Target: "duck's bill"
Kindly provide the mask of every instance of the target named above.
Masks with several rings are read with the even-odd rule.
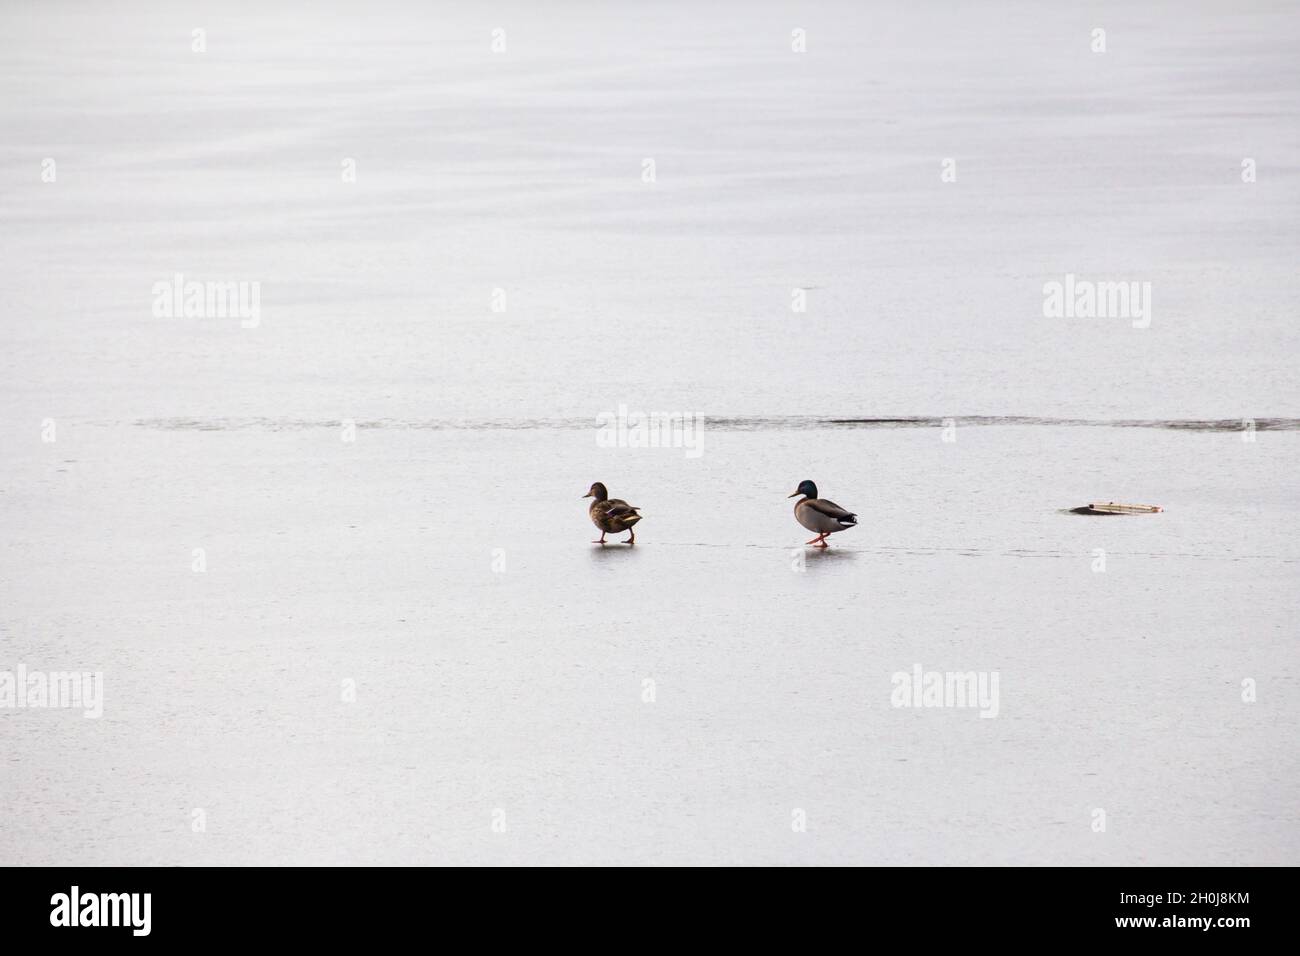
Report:
[[[794,497],[799,495],[798,491],[795,492],[787,496],[789,498]]]

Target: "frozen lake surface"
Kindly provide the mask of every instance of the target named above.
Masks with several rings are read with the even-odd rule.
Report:
[[[0,669],[103,671],[104,714],[0,706],[0,864],[482,863],[1300,864],[1298,717],[1300,238],[1300,16],[1282,4],[1097,9],[812,6],[495,8],[490,15],[380,3],[299,10],[62,6],[0,11],[0,262]],[[1067,276],[1152,283],[1151,321],[1043,317],[1044,284]],[[999,675],[998,714],[892,706],[893,675],[915,667]],[[259,319],[155,317],[152,288],[179,273],[198,281],[261,283]],[[706,416],[701,453],[598,445],[596,417],[619,408]],[[786,497],[804,477],[860,519],[822,554],[807,549]],[[644,510],[636,547],[595,547],[581,494],[597,479]],[[1161,515],[1087,519],[1064,509],[1105,499],[1162,504]],[[1107,52],[1090,52],[1092,28],[1106,28]]]

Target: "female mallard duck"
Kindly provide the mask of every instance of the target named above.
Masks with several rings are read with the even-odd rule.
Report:
[[[857,522],[855,514],[848,512],[832,502],[817,497],[818,493],[815,483],[810,480],[804,480],[799,485],[796,491],[788,497],[805,496],[794,506],[794,513],[797,521],[805,528],[819,533],[817,537],[805,543],[827,548],[826,539],[827,535],[855,526]]]
[[[601,482],[595,482],[584,497],[595,498],[589,508],[589,515],[594,525],[602,531],[602,538],[592,543],[605,544],[605,534],[626,531],[631,535],[624,543],[635,544],[635,536],[633,526],[643,517],[638,514],[639,508],[631,505],[620,499],[609,499],[606,487]]]

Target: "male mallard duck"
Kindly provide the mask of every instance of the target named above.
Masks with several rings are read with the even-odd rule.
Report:
[[[818,532],[818,537],[810,540],[805,544],[815,544],[823,548],[828,547],[826,540],[827,535],[855,526],[857,522],[855,514],[848,512],[832,502],[817,497],[818,493],[815,483],[810,480],[804,480],[799,485],[796,491],[788,497],[805,496],[794,506],[794,513],[797,521],[806,529]]]
[[[595,482],[584,497],[595,498],[589,508],[589,515],[594,525],[602,531],[602,538],[592,543],[605,543],[605,534],[626,531],[631,535],[624,543],[635,544],[635,534],[631,527],[641,520],[638,507],[632,506],[620,499],[609,499],[606,487],[601,482]]]

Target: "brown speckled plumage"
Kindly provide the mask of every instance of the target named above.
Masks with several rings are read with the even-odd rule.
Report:
[[[601,544],[606,533],[619,533],[626,531],[632,536],[624,543],[634,543],[635,537],[632,527],[643,518],[638,512],[638,508],[621,499],[611,499],[605,486],[599,482],[595,482],[584,497],[590,497],[594,499],[589,508],[589,515],[594,525],[602,531]]]

